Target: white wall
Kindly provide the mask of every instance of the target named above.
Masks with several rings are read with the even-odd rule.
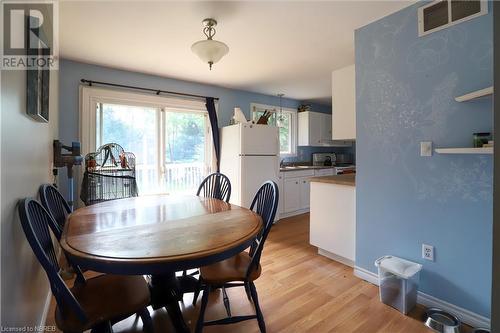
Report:
[[[2,71],[1,76],[1,182],[1,221],[1,326],[14,326],[37,325],[41,322],[43,312],[49,289],[48,282],[44,272],[34,256],[21,228],[16,205],[19,199],[29,196],[36,196],[39,184],[51,181],[52,140],[58,137],[58,72],[52,70],[50,78],[50,120],[48,124],[36,122],[26,115],[26,71]]]

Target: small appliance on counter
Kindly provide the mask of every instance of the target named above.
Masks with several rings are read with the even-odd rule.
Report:
[[[333,166],[336,162],[336,154],[334,153],[314,153],[312,154],[313,166]]]
[[[352,163],[352,158],[351,154],[322,153],[312,153],[313,166],[319,167],[323,166],[324,167],[331,167],[335,169],[335,174],[339,174],[354,173],[357,167]]]

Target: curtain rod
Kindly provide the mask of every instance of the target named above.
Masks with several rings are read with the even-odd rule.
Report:
[[[217,97],[204,96],[200,95],[184,93],[175,92],[162,90],[158,89],[146,88],[134,86],[118,84],[98,81],[94,81],[85,79],[81,79],[81,83],[87,84],[90,86],[94,85],[92,84],[102,85],[131,89],[139,90],[144,91],[155,92],[157,96],[161,93],[173,95],[178,95],[188,97],[201,98],[205,99],[208,98],[212,98],[215,100],[219,100],[219,98]]]

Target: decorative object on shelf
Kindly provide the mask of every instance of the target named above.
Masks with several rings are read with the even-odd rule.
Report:
[[[201,60],[209,64],[209,68],[212,69],[213,64],[217,63],[224,56],[229,52],[229,47],[225,43],[212,39],[216,33],[215,27],[217,24],[217,20],[210,18],[208,18],[203,20],[204,27],[203,32],[207,38],[206,40],[201,40],[194,43],[191,47],[192,52],[196,54]]]
[[[136,180],[135,163],[136,165],[135,155],[129,152],[125,152],[121,146],[115,143],[110,143],[102,146],[95,152],[87,154],[85,158],[85,170],[80,197],[87,206],[100,202],[138,196],[138,190]]]
[[[494,146],[494,142],[493,140],[489,140],[488,143],[482,145],[484,146],[481,147],[486,148],[490,147],[493,148]]]
[[[312,109],[311,105],[309,104],[300,104],[298,108],[298,112],[304,112],[311,111]]]
[[[494,91],[493,86],[475,91],[472,92],[461,96],[456,97],[455,100],[458,102],[464,102],[469,101],[486,96],[491,95],[492,95]]]
[[[491,139],[491,133],[487,132],[483,132],[479,133],[473,133],[473,147],[478,148],[484,147],[483,146],[484,144],[488,144],[488,143]]]
[[[280,110],[278,115],[276,119],[276,125],[279,127],[283,127],[284,125],[284,119],[282,105],[282,97],[285,95],[282,93],[278,93],[277,95],[279,98],[279,104]]]
[[[27,70],[27,100],[26,111],[29,116],[39,122],[49,122],[49,92],[50,70],[40,68]]]

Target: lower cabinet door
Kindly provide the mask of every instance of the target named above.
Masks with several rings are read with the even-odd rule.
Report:
[[[293,178],[289,179],[284,179],[284,212],[290,212],[298,210],[301,208],[300,196],[301,184],[299,183],[300,179],[298,178]]]
[[[284,199],[285,195],[284,190],[284,182],[282,173],[280,173],[278,180],[279,198],[278,208],[278,212],[279,214],[283,214],[285,212],[284,203]]]
[[[301,178],[303,179],[299,179],[300,191],[300,209],[305,209],[309,208],[310,204],[310,182],[308,178]]]

